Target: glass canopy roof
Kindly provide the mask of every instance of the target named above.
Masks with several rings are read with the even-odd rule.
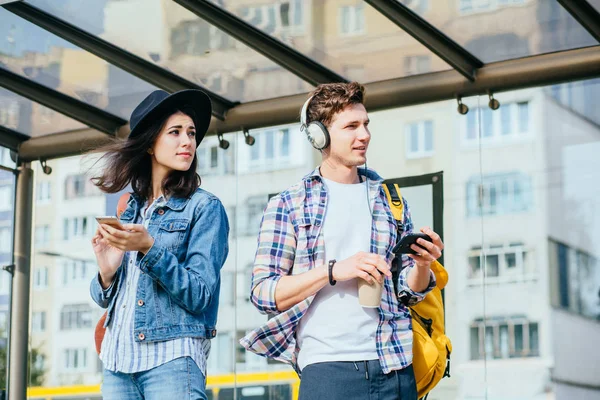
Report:
[[[156,87],[172,92],[186,88],[202,88],[212,97],[215,111],[211,134],[295,120],[305,95],[319,83],[356,80],[367,85],[367,107],[386,108],[427,100],[419,94],[432,92],[437,100],[528,86],[530,73],[532,85],[600,76],[600,0],[576,2],[549,0],[451,0],[440,2],[425,0],[129,0],[27,0],[5,2],[0,11],[0,129],[0,144],[7,143],[1,136],[19,132],[19,140],[34,140],[40,136],[70,131],[88,126],[110,135],[124,129],[133,107]],[[542,78],[538,77],[540,71],[550,71]],[[497,76],[500,67],[505,75]]]

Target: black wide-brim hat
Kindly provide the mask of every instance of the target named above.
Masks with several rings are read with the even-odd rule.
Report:
[[[194,111],[193,121],[196,129],[196,144],[198,146],[204,137],[208,129],[211,120],[212,110],[211,100],[207,94],[200,90],[191,89],[189,90],[184,90],[171,94],[162,90],[156,90],[151,93],[133,110],[130,120],[130,138],[135,137],[144,131],[154,119],[163,117],[174,110],[186,106]]]

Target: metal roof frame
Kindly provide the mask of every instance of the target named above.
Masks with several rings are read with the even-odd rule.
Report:
[[[600,41],[600,14],[587,0],[558,0],[558,3],[572,15],[599,43]]]
[[[345,78],[266,33],[256,28],[242,19],[209,1],[199,0],[174,0],[174,1],[208,22],[245,44],[257,52],[263,55],[312,85],[331,82],[348,82]]]
[[[600,46],[591,47],[541,55],[487,64],[479,70],[476,80],[472,82],[453,70],[413,76],[366,84],[366,105],[369,112],[476,95],[483,95],[518,89],[600,77]],[[276,125],[298,122],[300,109],[308,94],[295,95],[240,104],[229,111],[225,122],[213,118],[209,130],[209,134],[225,133]],[[82,146],[78,141],[70,142],[74,137],[72,131],[46,137],[32,138],[21,145],[20,158],[24,160],[33,160],[41,158],[52,158],[76,154]],[[93,129],[88,129],[77,132],[77,140],[102,141],[101,133]],[[127,134],[124,128],[119,136]]]
[[[7,148],[14,151],[18,151],[20,145],[29,139],[29,136],[6,127],[0,125],[0,146]]]
[[[474,81],[476,76],[477,70],[483,66],[483,62],[470,53],[436,28],[400,2],[395,0],[364,0],[370,5],[442,59],[469,80]]]
[[[96,129],[109,134],[114,135],[120,127],[127,124],[126,120],[93,106],[45,86],[12,72],[0,67],[0,86],[31,100],[45,106],[82,123]]]
[[[240,102],[233,102],[170,71],[164,69],[153,63],[135,55],[79,28],[42,10],[24,2],[18,2],[2,6],[7,10],[59,37],[87,51],[129,73],[170,93],[186,89],[201,89],[210,96],[213,108],[213,116],[223,120],[227,111]]]

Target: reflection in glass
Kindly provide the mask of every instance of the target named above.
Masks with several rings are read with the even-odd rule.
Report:
[[[452,0],[445,3],[443,7],[434,7],[432,1],[407,0],[398,0],[485,63],[577,48],[598,45],[594,39],[557,1],[535,0]]]
[[[447,64],[364,1],[356,1],[348,3],[330,0],[308,2],[300,0],[269,0],[260,2],[215,2],[220,6],[257,28],[350,80],[356,80],[364,83],[387,79],[450,69]]]
[[[101,37],[109,42],[233,101],[249,101],[296,94],[309,91],[312,86],[189,11],[173,1],[151,0],[132,0],[99,2],[92,8],[83,3],[66,0],[28,0],[34,5]],[[288,23],[303,24],[302,5],[288,5],[280,9],[261,7],[254,9],[245,8],[246,16],[267,29],[273,29],[284,20]],[[114,84],[125,83],[124,76],[115,77]]]
[[[6,33],[11,40],[0,41],[0,67],[11,71],[35,82],[79,100],[85,103],[107,111],[128,120],[132,110],[154,87],[122,70],[27,21],[0,7],[0,33],[9,27]],[[85,14],[90,15],[97,15],[97,7],[85,7]],[[42,114],[32,119],[35,121],[53,118],[53,114],[47,115]]]

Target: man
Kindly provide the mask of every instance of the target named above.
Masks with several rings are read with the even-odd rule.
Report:
[[[251,302],[262,312],[273,316],[265,325],[250,333],[240,341],[245,348],[258,354],[291,364],[301,377],[300,400],[339,399],[417,399],[416,387],[412,365],[412,335],[410,314],[407,308],[398,302],[391,277],[390,266],[397,237],[395,222],[382,187],[382,180],[374,171],[357,167],[366,163],[366,154],[371,137],[368,127],[369,119],[363,103],[364,87],[355,82],[319,85],[301,111],[302,128],[315,148],[322,151],[322,164],[299,182],[271,199],[264,212],[252,276]],[[397,290],[408,297],[408,304],[418,303],[435,285],[435,277],[430,268],[431,263],[442,255],[443,244],[438,235],[428,228],[420,230],[434,239],[432,243],[420,239],[413,247],[419,254],[405,256]],[[358,283],[361,279],[372,284],[376,281],[383,285],[379,307],[369,308],[359,305]],[[404,203],[404,235],[412,231],[409,208]]]

